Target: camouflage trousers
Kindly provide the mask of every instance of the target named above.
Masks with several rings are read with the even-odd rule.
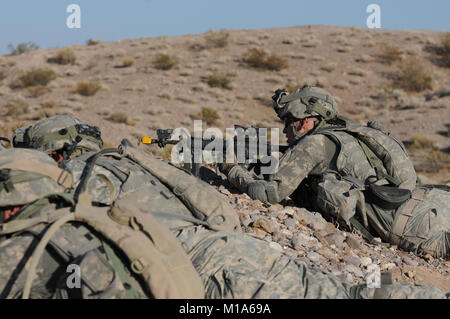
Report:
[[[417,204],[412,212],[411,216],[406,223],[399,246],[401,248],[406,250],[413,251],[418,254],[426,254],[428,253],[437,258],[450,259],[450,192],[435,188],[426,192],[425,196],[422,201]]]
[[[205,284],[206,298],[261,298],[278,299],[282,298],[303,299],[323,299],[327,298],[346,299],[373,298],[376,292],[375,288],[368,288],[364,285],[358,286],[350,286],[341,282],[338,278],[331,274],[318,269],[299,265],[278,251],[270,247],[268,243],[243,233],[223,232],[212,232],[205,229],[201,226],[183,228],[177,235]],[[384,298],[450,298],[450,294],[446,294],[435,287],[394,284],[384,286],[381,295],[379,290],[376,296]]]

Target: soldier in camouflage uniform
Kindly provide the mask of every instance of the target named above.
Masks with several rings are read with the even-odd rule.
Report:
[[[449,298],[449,295],[433,287],[401,285],[385,285],[380,289],[369,289],[364,285],[351,287],[342,283],[331,274],[296,263],[272,248],[266,242],[238,232],[215,231],[206,226],[193,224],[172,230],[188,254],[202,281],[201,291],[208,298],[413,298]],[[15,149],[2,152],[0,167],[3,178],[0,193],[0,208],[3,218],[0,241],[0,298],[21,298],[35,252],[51,228],[47,226],[51,215],[65,210],[64,206],[74,206],[73,200],[69,193],[72,177],[68,172],[60,168],[42,153],[36,151]],[[152,296],[139,279],[139,274],[121,253],[119,247],[124,250],[123,243],[108,241],[96,231],[82,223],[65,223],[53,233],[36,267],[37,278],[32,281],[30,298],[140,298]],[[81,287],[69,287],[68,280],[71,273],[67,273],[69,264],[80,266]],[[86,214],[97,215],[102,213],[102,207],[91,207]],[[27,167],[12,159],[25,159],[33,165]],[[74,214],[87,207],[79,205]],[[203,297],[198,295],[187,294],[183,297]],[[184,280],[195,286],[195,280]],[[159,280],[156,284],[162,286],[165,281]],[[26,223],[27,227],[20,229],[21,223]],[[171,262],[177,262],[172,255]],[[41,223],[33,223],[39,218]],[[177,282],[180,286],[183,280]],[[173,213],[172,218],[178,217]]]
[[[429,253],[438,258],[450,259],[450,193],[448,187],[416,186],[416,173],[403,145],[388,134],[382,131],[379,123],[372,121],[365,127],[339,115],[336,101],[323,89],[306,86],[291,94],[279,89],[273,98],[277,115],[285,122],[285,131],[290,147],[280,159],[278,172],[269,176],[258,176],[240,166],[231,164],[222,165],[222,170],[227,176],[231,184],[254,199],[264,202],[277,203],[289,196],[301,206],[318,211],[323,214],[343,222],[350,228],[357,228],[369,242],[376,243],[374,236],[379,236],[386,242],[397,245],[401,248],[419,254]]]
[[[374,298],[375,289],[368,289],[364,286],[353,287],[343,284],[334,276],[316,269],[310,269],[303,265],[298,265],[292,260],[273,249],[265,242],[240,232],[238,220],[226,200],[208,185],[179,169],[152,158],[123,142],[118,153],[102,154],[93,161],[93,155],[84,154],[64,163],[73,173],[75,189],[79,189],[83,176],[87,176],[86,189],[91,203],[97,205],[108,205],[112,202],[123,200],[132,201],[137,209],[154,216],[163,225],[169,228],[181,244],[201,278],[205,289],[205,298]],[[378,291],[376,297],[397,298],[448,298],[443,292],[431,287],[418,286],[388,285],[386,290]],[[90,165],[93,169],[88,175]],[[78,199],[84,199],[81,194]],[[45,121],[52,121],[51,117]],[[52,152],[58,150],[46,150]]]

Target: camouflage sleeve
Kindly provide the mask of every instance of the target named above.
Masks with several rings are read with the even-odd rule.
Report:
[[[323,135],[312,135],[304,138],[297,144],[286,151],[280,159],[278,171],[274,174],[269,176],[268,180],[264,181],[258,180],[242,167],[236,166],[231,169],[228,174],[228,179],[233,186],[246,193],[252,198],[266,202],[276,203],[293,193],[303,180],[310,174],[319,174],[328,169],[336,151],[336,147],[333,142]]]

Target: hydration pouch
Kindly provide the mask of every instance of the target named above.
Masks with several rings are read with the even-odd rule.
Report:
[[[388,186],[382,186],[374,184],[370,184],[366,192],[366,196],[369,201],[384,209],[396,209],[412,197],[412,194],[410,190],[396,187]]]

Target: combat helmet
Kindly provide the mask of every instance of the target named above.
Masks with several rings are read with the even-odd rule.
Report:
[[[58,115],[42,120],[33,125],[22,127],[18,129],[14,132],[12,143],[15,148],[30,148],[39,150],[51,154],[56,152],[65,159],[71,158],[87,151],[99,151],[103,144],[101,137],[101,133],[98,127],[92,125],[72,115]]]
[[[326,120],[330,120],[338,116],[339,111],[337,103],[334,99],[328,92],[321,88],[306,85],[294,92],[289,94],[286,90],[277,90],[272,98],[274,102],[274,108],[279,118],[284,121],[288,120],[288,118],[303,119],[309,117],[319,116]]]
[[[36,150],[15,148],[1,151],[0,162],[0,223],[4,221],[4,213],[12,208],[21,208],[15,211],[16,214],[24,205],[28,205],[42,199],[49,199],[53,196],[58,198],[63,197],[66,202],[71,202],[69,192],[72,187],[73,178],[70,172],[61,168],[45,153]]]

